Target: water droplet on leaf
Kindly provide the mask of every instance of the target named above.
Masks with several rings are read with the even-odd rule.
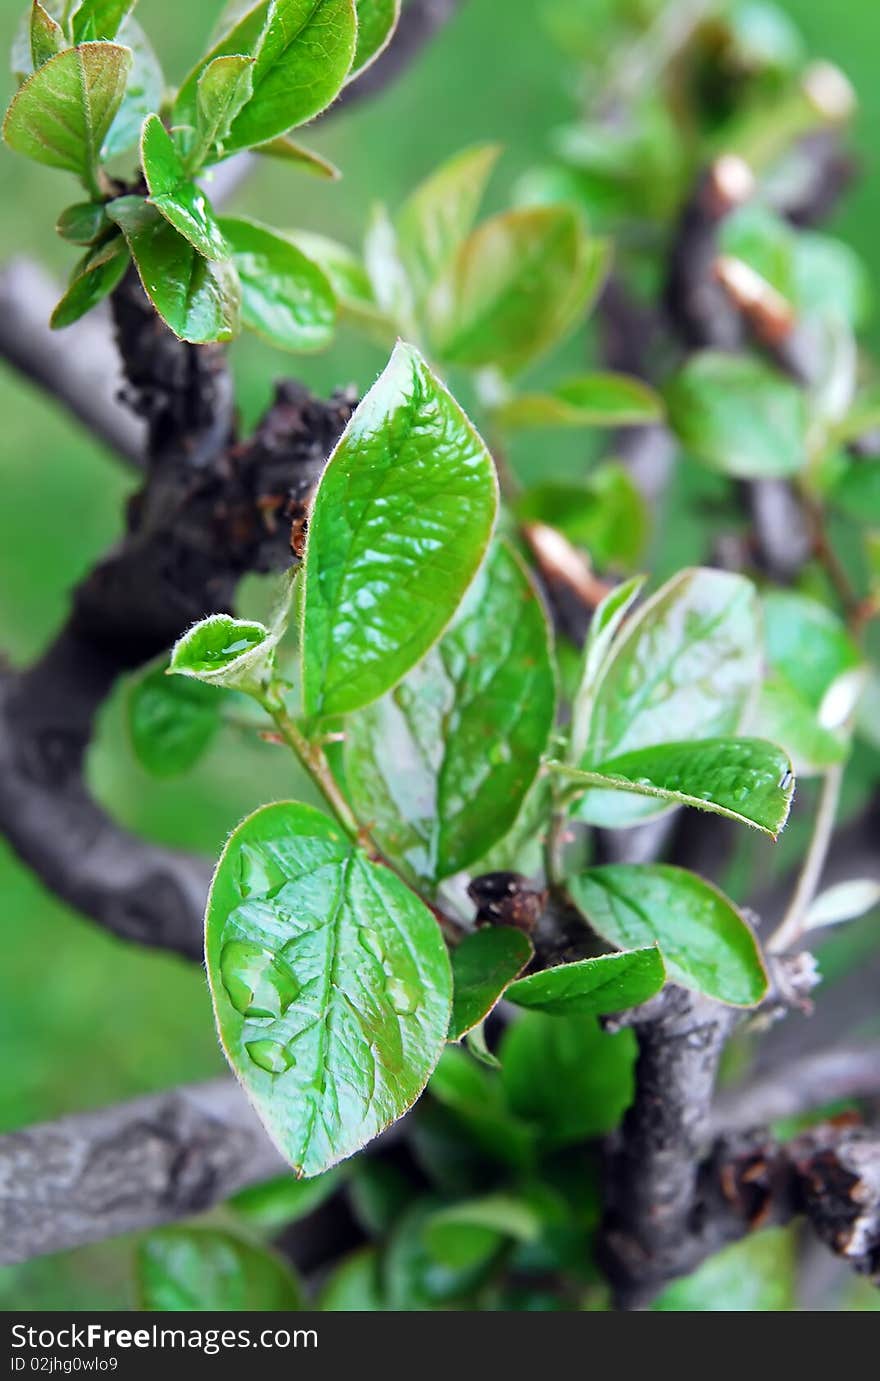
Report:
[[[297,995],[298,986],[293,975],[282,961],[270,951],[252,942],[244,941],[231,941],[224,946],[220,963],[221,979],[233,1006],[241,1015],[249,1017],[278,1017],[283,1015]]]
[[[248,1042],[245,1047],[252,1061],[262,1069],[273,1074],[283,1073],[294,1065],[295,1059],[285,1047],[277,1042],[265,1039]]]
[[[408,1015],[415,1011],[418,1004],[418,995],[412,986],[397,978],[390,978],[387,983],[387,991],[394,1011],[400,1015]]]

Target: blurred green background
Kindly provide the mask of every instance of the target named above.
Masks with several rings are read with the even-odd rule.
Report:
[[[222,1071],[203,974],[177,960],[122,945],[55,903],[0,844],[0,891],[6,935],[0,972],[0,1131]],[[546,153],[547,132],[575,109],[569,76],[540,20],[541,0],[465,0],[461,14],[389,91],[311,131],[311,144],[343,168],[343,182],[324,185],[267,162],[250,181],[238,204],[274,224],[313,228],[357,245],[371,201],[380,197],[394,205],[433,164],[465,144],[497,139],[507,150],[495,183],[494,203],[506,196],[518,175]],[[114,539],[132,479],[117,462],[19,379],[4,371],[0,373],[0,493],[0,645],[15,663],[32,658],[63,618],[68,589]],[[121,820],[154,839],[215,854],[234,822],[263,800],[308,792],[279,751],[225,734],[194,774],[160,785],[137,767],[125,738],[121,691],[105,715],[91,765],[95,790]],[[855,135],[864,173],[835,228],[861,253],[875,282],[880,282],[880,171],[876,166],[880,97],[875,68],[880,45],[880,6],[871,0],[786,0],[814,52],[842,65],[861,99]],[[129,1308],[130,1247],[117,1241],[0,1271],[0,1310]],[[54,220],[74,189],[65,177],[14,157],[0,150],[0,256],[35,255],[59,275],[71,266],[68,250],[53,233]],[[247,338],[233,350],[243,417],[253,419],[267,400],[274,377],[291,372],[321,393],[350,381],[363,391],[384,362],[377,351],[344,335],[325,357],[293,360]],[[186,71],[222,7],[221,0],[140,0],[139,13],[173,82]],[[0,49],[7,49],[23,3],[0,0]],[[873,346],[880,345],[880,323],[875,318]]]

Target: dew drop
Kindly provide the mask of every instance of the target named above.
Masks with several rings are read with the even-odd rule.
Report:
[[[295,1060],[286,1047],[277,1042],[265,1039],[248,1042],[245,1047],[251,1059],[258,1067],[272,1074],[280,1074],[291,1068],[295,1064]]]
[[[242,898],[257,897],[272,897],[278,893],[288,880],[284,871],[271,855],[246,843],[242,843],[239,848],[238,867],[238,886]]]
[[[418,995],[412,987],[400,979],[392,978],[387,981],[387,992],[394,1011],[400,1015],[408,1015],[415,1011],[418,1004]]]
[[[488,756],[489,761],[492,765],[497,766],[505,765],[511,761],[511,750],[509,744],[504,740],[500,740],[492,745],[489,751]]]
[[[248,1017],[281,1017],[298,994],[298,986],[293,975],[283,962],[270,951],[253,942],[243,941],[231,941],[226,944],[221,952],[220,969],[222,981],[233,1007],[241,1014]]]
[[[385,950],[381,938],[376,931],[366,927],[362,927],[359,933],[359,937],[363,945],[374,958],[381,963],[385,957]]]

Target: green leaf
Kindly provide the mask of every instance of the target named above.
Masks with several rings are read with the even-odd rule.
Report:
[[[607,787],[709,811],[757,828],[775,839],[787,821],[794,785],[793,767],[785,752],[772,743],[756,738],[720,738],[659,744],[615,757],[591,770],[584,771],[557,765],[557,770],[576,788]]]
[[[383,205],[375,204],[371,210],[364,241],[364,260],[373,296],[381,312],[397,325],[402,333],[415,334],[415,304],[413,286],[403,263],[400,245],[396,229]]]
[[[507,369],[519,369],[559,339],[572,326],[572,305],[586,253],[586,236],[579,216],[568,207],[519,208],[488,219],[462,244],[451,267],[437,285],[428,303],[430,333],[436,353],[450,362],[474,367],[492,364]]]
[[[240,54],[226,54],[209,63],[198,78],[196,100],[196,123],[193,146],[187,154],[187,167],[192,171],[210,159],[213,150],[220,156],[234,119],[252,95],[255,58]]]
[[[691,1275],[668,1286],[650,1308],[659,1312],[786,1312],[796,1309],[797,1245],[792,1228],[786,1227],[754,1232],[712,1256]]]
[[[683,445],[699,459],[720,472],[744,479],[786,477],[803,469],[807,458],[807,404],[805,392],[767,365],[751,357],[707,351],[694,356],[667,387],[666,400],[671,424]]]
[[[210,65],[220,57],[230,56],[255,58],[265,29],[271,0],[253,0],[248,4],[226,7],[218,26],[220,31],[207,54],[199,60],[180,86],[173,106],[173,125],[195,129],[198,117],[198,85],[203,74]]]
[[[105,236],[113,227],[106,214],[104,202],[87,202],[70,205],[61,214],[56,225],[56,231],[62,238],[73,244],[89,246]]]
[[[134,7],[138,0],[83,0],[72,16],[72,33],[75,44],[94,40],[111,40],[115,38],[123,22]]]
[[[149,671],[133,685],[127,701],[128,728],[135,756],[146,770],[157,777],[173,776],[186,771],[194,765],[208,748],[220,726],[219,698],[216,691],[190,678],[168,676],[164,664]]]
[[[452,1205],[435,1212],[428,1217],[423,1228],[428,1249],[437,1260],[454,1269],[464,1269],[480,1265],[495,1254],[506,1241],[529,1243],[537,1240],[542,1231],[542,1219],[534,1206],[524,1199],[498,1193]]]
[[[623,1010],[641,1004],[662,988],[666,975],[663,959],[656,946],[626,952],[573,961],[531,974],[512,983],[504,995],[508,1000],[521,1007],[535,1009],[557,1016],[602,1015]]]
[[[545,1142],[552,1146],[566,1146],[613,1131],[632,1098],[635,1041],[629,1029],[611,1037],[601,1031],[594,1017],[579,1015],[552,1016],[539,1012],[526,1012],[505,1031],[500,1050],[503,1085],[514,1111],[534,1124]]]
[[[825,889],[814,900],[810,906],[805,919],[806,929],[815,929],[848,921],[862,916],[880,904],[880,882],[872,878],[849,879]]]
[[[402,0],[356,0],[357,22],[357,45],[348,80],[352,80],[357,76],[377,58],[389,43],[399,19]]]
[[[560,531],[573,543],[586,549],[598,568],[628,569],[637,561],[646,544],[650,515],[644,500],[630,473],[620,464],[609,462],[598,465],[587,474],[580,485],[551,483],[539,485],[526,491],[516,504],[516,515],[524,522],[541,522]]]
[[[428,1086],[431,1096],[454,1120],[457,1141],[470,1141],[485,1156],[505,1166],[520,1169],[528,1167],[534,1159],[534,1139],[531,1129],[512,1113],[498,1076],[479,1064],[459,1046],[447,1045]]]
[[[129,151],[139,141],[144,120],[161,106],[164,90],[164,79],[160,63],[149,41],[139,24],[129,16],[122,25],[117,39],[131,51],[132,63],[123,98],[101,151],[102,159],[107,161]]]
[[[306,714],[325,716],[349,712],[373,701],[399,681],[443,633],[478,568],[489,541],[497,507],[497,483],[491,457],[468,419],[414,348],[400,342],[382,376],[355,412],[323,473],[314,501],[305,564],[305,604],[303,646],[303,698]]]
[[[151,114],[144,123],[141,141],[141,160],[150,195],[150,204],[204,257],[211,260],[226,260],[229,256],[229,249],[204,193],[188,176],[182,160],[173,141],[157,115]]]
[[[333,181],[339,180],[342,175],[338,167],[318,153],[301,145],[285,134],[251,149],[252,154],[271,158],[296,165],[300,170],[322,179]]]
[[[524,933],[511,927],[498,926],[480,929],[465,937],[452,951],[453,1003],[448,1037],[449,1041],[459,1041],[485,1018],[498,1002],[511,982],[518,977],[533,956],[532,944]]]
[[[416,188],[402,208],[397,218],[400,252],[419,299],[423,300],[440,275],[447,270],[464,239],[472,230],[487,184],[501,151],[500,145],[486,144],[464,150],[446,162]]]
[[[234,268],[230,263],[208,261],[164,219],[158,210],[139,197],[127,196],[107,204],[108,215],[122,228],[146,292],[160,316],[178,337],[195,344],[230,340],[238,331],[241,288]]]
[[[880,524],[880,459],[873,457],[860,457],[849,461],[829,495],[831,502],[858,522]]]
[[[347,1157],[402,1115],[421,1093],[444,1045],[451,1003],[451,973],[446,949],[433,914],[392,872],[371,862],[332,822],[311,807],[282,802],[259,809],[235,830],[220,857],[209,897],[206,925],[207,967],[221,1041],[231,1064],[274,1142],[298,1172],[312,1177]]]
[[[141,1241],[137,1256],[137,1286],[140,1308],[157,1312],[224,1311],[283,1311],[304,1309],[305,1301],[300,1285],[280,1258],[265,1248],[256,1246],[226,1231],[209,1227],[171,1227],[152,1232]]]
[[[620,865],[600,866],[568,880],[570,895],[596,932],[610,943],[624,950],[659,944],[671,980],[731,1005],[754,1006],[767,994],[768,978],[754,933],[731,902],[715,887],[687,870],[667,865]]]
[[[191,627],[176,643],[171,655],[168,673],[194,679],[210,685],[238,689],[254,694],[260,689],[271,670],[278,638],[264,624],[219,614],[210,616]]]
[[[583,758],[587,747],[592,719],[593,699],[618,631],[644,586],[646,577],[635,576],[613,589],[598,606],[590,622],[581,657],[577,687],[573,697],[569,757],[572,762],[579,763]]]
[[[396,340],[396,331],[393,324],[383,314],[376,300],[368,274],[360,258],[346,246],[319,234],[299,230],[287,233],[286,237],[310,259],[320,267],[330,283],[337,301],[340,316],[366,331],[386,346]]]
[[[61,329],[74,323],[112,292],[124,275],[130,259],[128,249],[122,236],[118,236],[90,250],[76,266],[66,291],[54,309],[50,321],[52,329]]]
[[[355,810],[388,856],[403,863],[415,877],[432,883],[462,870],[486,853],[512,826],[538,770],[555,717],[555,685],[546,614],[527,573],[509,547],[496,542],[448,632],[395,690],[347,722],[344,772]]]
[[[649,386],[630,376],[611,373],[597,373],[572,379],[561,385],[551,394],[526,394],[515,397],[500,407],[493,416],[500,425],[513,429],[552,427],[616,427],[646,425],[662,419],[664,410],[662,400]]]
[[[722,738],[738,732],[760,680],[761,662],[760,614],[753,584],[739,575],[710,569],[695,568],[682,571],[659,590],[622,629],[598,671],[598,679],[592,691],[578,706],[580,721],[587,716],[586,745],[580,764],[586,771],[628,752],[676,740],[685,725],[692,740]],[[664,810],[665,806],[642,797],[587,791],[576,808],[578,818],[609,827],[628,825]]]
[[[241,317],[243,324],[280,348],[303,353],[324,349],[332,340],[336,322],[336,302],[331,285],[321,268],[289,240],[250,220],[223,218],[219,225],[231,248],[233,261],[242,285]]]
[[[268,1237],[276,1237],[280,1232],[313,1212],[339,1189],[344,1182],[344,1172],[337,1168],[310,1179],[297,1179],[290,1173],[246,1188],[227,1201],[227,1205],[251,1230]]]
[[[30,46],[33,70],[37,69],[66,47],[64,32],[60,24],[52,17],[38,0],[33,0],[30,19]]]
[[[3,137],[12,149],[41,163],[71,171],[81,177],[90,187],[94,185],[102,144],[121,102],[132,58],[128,48],[108,43],[87,43],[60,52],[46,62],[24,82],[10,104],[3,125]]]
[[[345,1258],[332,1272],[323,1286],[317,1302],[317,1308],[324,1312],[381,1312],[384,1307],[382,1297],[379,1270],[379,1255],[376,1247],[363,1247]]]
[[[461,1267],[446,1266],[431,1253],[425,1231],[427,1221],[437,1206],[433,1200],[423,1200],[413,1206],[397,1225],[386,1251],[383,1266],[383,1277],[386,1298],[384,1308],[390,1312],[428,1311],[464,1305],[485,1275],[485,1262]]]

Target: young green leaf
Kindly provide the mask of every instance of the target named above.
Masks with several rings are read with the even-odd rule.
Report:
[[[221,154],[233,120],[252,95],[255,58],[240,54],[227,54],[212,60],[198,78],[196,101],[196,124],[193,143],[187,154],[187,167],[191,172]]]
[[[576,691],[573,699],[568,758],[571,763],[580,764],[587,749],[591,725],[594,693],[601,681],[601,675],[619,629],[645,584],[646,576],[635,576],[613,589],[597,607],[589,626],[581,659]]]
[[[641,1004],[661,989],[667,973],[657,946],[577,960],[533,973],[512,983],[506,990],[505,997],[516,1005],[560,1016],[591,1014],[597,1016],[623,1010]]]
[[[605,762],[590,771],[559,766],[558,771],[576,788],[616,789],[712,812],[757,828],[775,839],[787,821],[795,781],[790,760],[782,748],[758,738],[720,738],[672,743],[664,743],[626,753]]]
[[[723,473],[743,479],[786,477],[803,469],[807,458],[807,404],[805,392],[778,372],[755,358],[707,351],[693,357],[667,388],[666,399],[671,423],[683,445],[702,461]]]
[[[498,926],[480,929],[465,937],[452,952],[453,1002],[448,1039],[457,1042],[483,1021],[500,999],[511,982],[516,979],[533,956],[532,944],[524,933],[511,927]]]
[[[152,1232],[142,1240],[137,1253],[137,1285],[140,1308],[158,1312],[183,1311],[286,1311],[304,1309],[305,1301],[301,1287],[287,1265],[272,1252],[218,1228],[208,1227],[171,1227]]]
[[[415,189],[397,216],[400,253],[419,300],[423,300],[439,276],[447,270],[464,239],[472,230],[487,183],[501,151],[500,145],[488,144],[465,150],[446,162]]]
[[[668,1286],[651,1306],[655,1312],[784,1312],[796,1309],[798,1260],[797,1243],[791,1226],[754,1232],[713,1255],[692,1274]]]
[[[755,1006],[767,994],[768,978],[757,942],[750,927],[726,896],[705,880],[684,869],[667,865],[609,865],[592,869],[569,880],[570,895],[595,931],[610,943],[624,950],[659,944],[671,980],[733,1006]]]
[[[70,205],[62,212],[56,224],[56,231],[64,239],[76,245],[89,246],[105,236],[112,228],[112,224],[107,216],[103,202],[87,202]]]
[[[342,175],[338,167],[323,156],[305,147],[286,135],[281,135],[274,139],[250,149],[253,154],[293,164],[302,171],[318,178],[333,181],[339,180]]]
[[[268,1181],[252,1185],[240,1191],[227,1201],[227,1206],[249,1230],[269,1239],[276,1237],[280,1232],[313,1212],[339,1189],[347,1178],[346,1167],[337,1167],[311,1179],[298,1179],[290,1172]]]
[[[117,234],[113,238],[90,250],[76,266],[66,291],[54,309],[50,321],[52,329],[61,329],[74,323],[112,292],[121,280],[130,261],[129,251],[123,237]]]
[[[243,324],[282,349],[308,353],[325,348],[332,339],[336,322],[336,303],[331,285],[321,268],[290,241],[254,221],[225,218],[219,224],[229,245],[242,288],[241,316]]]
[[[120,106],[103,144],[101,155],[105,162],[129,151],[139,142],[144,120],[152,113],[160,109],[164,91],[164,79],[162,69],[155,52],[140,25],[130,16],[124,20],[118,34],[118,41],[130,50],[132,57],[131,69]]]
[[[172,652],[168,670],[170,674],[180,675],[212,685],[238,689],[250,694],[258,694],[271,670],[278,638],[264,624],[219,614],[210,616],[196,624],[179,639]]]
[[[534,1123],[542,1139],[551,1146],[566,1146],[613,1131],[632,1098],[635,1043],[631,1030],[613,1036],[602,1033],[595,1018],[588,1015],[549,1015],[542,1012],[527,1012],[508,1027],[501,1042],[502,1084],[514,1111]]]
[[[204,257],[211,260],[226,260],[229,256],[229,249],[204,193],[188,176],[184,164],[170,135],[157,115],[153,114],[145,120],[141,140],[141,160],[150,196],[150,204]]]
[[[415,877],[432,883],[462,870],[485,853],[509,831],[537,774],[554,720],[555,686],[547,620],[542,605],[521,562],[507,546],[497,542],[471,587],[451,628],[396,689],[349,720],[346,733],[345,774],[354,807],[388,856],[403,863]]]
[[[579,764],[588,770],[622,754],[678,739],[683,724],[693,740],[730,736],[738,731],[760,679],[761,641],[758,599],[752,583],[737,574],[698,568],[682,571],[663,586],[623,628],[604,660],[598,682],[577,713],[588,718],[585,752]],[[626,825],[664,810],[664,804],[635,796],[589,790],[575,807],[578,818],[610,827]]]
[[[413,286],[404,265],[397,231],[383,204],[375,204],[371,211],[364,240],[364,260],[372,294],[382,313],[405,334],[415,334],[415,300]]]
[[[225,7],[209,50],[196,64],[180,86],[173,106],[173,123],[175,127],[195,128],[198,117],[198,86],[202,76],[209,66],[220,57],[230,56],[255,58],[266,26],[271,0],[253,0],[252,3]]]
[[[64,32],[60,24],[52,17],[38,0],[33,0],[30,21],[30,45],[33,71],[37,69],[66,47]]]
[[[161,317],[178,337],[195,344],[230,340],[238,331],[241,291],[239,280],[232,263],[208,261],[152,206],[141,197],[127,196],[108,203],[108,214],[122,229],[146,292]]]
[[[324,470],[314,502],[306,553],[303,646],[303,697],[306,714],[325,716],[349,712],[373,701],[399,681],[443,633],[478,568],[488,545],[497,506],[497,483],[491,457],[471,423],[414,348],[400,342],[382,376],[358,408]]]
[[[400,16],[401,0],[356,0],[357,22],[357,45],[348,80],[353,80],[380,55],[390,41]]]
[[[138,0],[83,0],[72,16],[72,33],[74,42],[78,44],[94,40],[112,40],[116,37],[121,25],[136,4]]]
[[[488,219],[462,244],[451,267],[434,289],[428,303],[430,334],[437,353],[450,362],[474,367],[492,365],[511,370],[521,368],[564,334],[571,326],[572,302],[584,253],[585,235],[580,217],[570,208],[561,206],[518,209]]]
[[[435,1258],[451,1268],[462,1269],[479,1265],[495,1255],[505,1241],[525,1243],[534,1242],[540,1236],[543,1224],[537,1208],[525,1199],[502,1194],[496,1194],[444,1207],[429,1216],[423,1226],[428,1249]]]
[[[131,64],[131,54],[127,48],[111,43],[87,43],[63,51],[48,60],[23,83],[11,102],[3,124],[3,137],[12,149],[39,162],[70,171],[80,176],[90,188],[94,188],[102,144],[121,102]]]
[[[335,824],[312,808],[292,802],[263,807],[237,827],[220,857],[209,897],[206,924],[207,967],[221,1041],[231,1064],[273,1140],[298,1173],[314,1176],[356,1151],[407,1110],[422,1091],[445,1043],[451,1003],[451,973],[446,949],[434,916],[394,874],[370,861]]]
[[[646,425],[661,419],[663,415],[663,401],[650,387],[637,379],[622,374],[605,373],[580,376],[557,387],[552,394],[523,394],[502,405],[493,415],[500,425],[513,429],[552,427],[616,427]]]
[[[169,777],[186,771],[194,765],[208,748],[220,726],[220,697],[214,689],[198,683],[194,678],[168,677],[164,664],[150,670],[133,685],[127,701],[128,728],[135,756],[146,770],[157,777]]]

